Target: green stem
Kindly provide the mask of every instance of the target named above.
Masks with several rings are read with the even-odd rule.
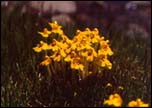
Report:
[[[88,64],[85,58],[84,57],[82,58],[84,65],[84,70],[82,72],[82,79],[83,79],[87,76],[88,72]]]
[[[52,75],[51,70],[49,65],[48,64],[47,68],[49,75],[49,79]],[[48,56],[47,53],[46,49],[45,52],[45,56]]]
[[[85,61],[85,78],[88,74],[88,63],[89,62]]]
[[[48,64],[47,68],[49,75],[50,78],[52,75],[51,70]]]

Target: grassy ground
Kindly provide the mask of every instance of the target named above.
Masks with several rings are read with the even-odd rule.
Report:
[[[47,24],[49,20],[44,20],[33,16],[29,14],[19,14],[21,10],[17,9],[8,14],[3,8],[1,11],[1,106],[5,107],[12,106],[63,106],[99,106],[103,106],[103,102],[106,97],[106,100],[111,93],[118,92],[122,96],[123,100],[123,106],[126,106],[129,101],[134,100],[138,97],[142,99],[145,102],[150,103],[151,101],[151,45],[150,47],[151,41],[147,39],[143,39],[137,36],[133,39],[124,36],[124,33],[118,31],[111,27],[106,36],[105,37],[110,40],[112,50],[114,51],[114,55],[110,58],[112,62],[113,66],[112,70],[103,70],[102,74],[98,76],[92,76],[87,78],[76,86],[70,82],[63,82],[62,79],[54,80],[47,80],[47,70],[44,68],[39,66],[39,62],[41,58],[41,55],[35,53],[32,48],[38,43],[41,38],[36,32],[39,31]],[[106,87],[106,83],[111,83],[114,87]],[[120,85],[124,87],[124,91],[118,88]],[[69,33],[72,34],[72,32]]]

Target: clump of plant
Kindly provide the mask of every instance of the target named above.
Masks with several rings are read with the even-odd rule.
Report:
[[[113,52],[109,46],[109,40],[105,40],[104,37],[99,35],[99,32],[97,28],[92,29],[91,31],[88,27],[83,31],[78,30],[72,40],[67,37],[62,29],[62,26],[58,25],[56,21],[48,24],[51,26],[51,31],[46,28],[44,28],[43,32],[38,32],[41,36],[45,38],[45,41],[40,41],[40,42],[37,46],[33,48],[35,52],[39,53],[41,52],[45,52],[44,59],[40,64],[46,66],[48,70],[49,76],[50,77],[59,73],[60,72],[65,73],[70,67],[70,71],[74,71],[77,70],[79,78],[83,79],[92,74],[95,74],[100,73],[102,68],[106,68],[111,69],[113,64],[109,61],[108,57],[114,54],[113,53]]]

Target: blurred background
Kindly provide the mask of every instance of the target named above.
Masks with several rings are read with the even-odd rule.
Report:
[[[123,85],[125,89],[121,94],[125,100],[124,103],[125,104],[132,99],[139,97],[149,103],[151,102],[151,67],[151,1],[1,1],[1,101],[1,106],[102,106],[103,99],[100,98],[103,96],[107,96],[108,90],[102,87],[108,82],[113,82],[115,86],[119,85]],[[48,22],[54,21],[55,19],[58,23],[62,25],[65,32],[71,39],[74,36],[77,29],[83,30],[87,27],[92,29],[96,27],[99,29],[101,35],[105,36],[105,38],[110,40],[111,47],[114,52],[114,56],[111,59],[113,65],[113,69],[111,71],[105,70],[105,73],[101,79],[93,84],[93,89],[81,91],[84,95],[78,96],[75,99],[64,92],[57,91],[57,86],[54,90],[54,85],[50,85],[45,79],[45,74],[39,66],[41,55],[37,54],[31,49],[42,39],[37,32],[48,26]],[[66,87],[61,89],[59,85],[60,90],[67,89]],[[114,87],[112,91],[118,91]],[[84,102],[83,99],[87,99],[88,100]],[[50,94],[50,90],[52,90],[52,94]],[[98,91],[104,91],[102,93]]]
[[[110,30],[112,27],[119,31],[124,31],[127,36],[131,35],[132,31],[140,32],[141,33],[142,31],[143,35],[141,35],[145,38],[150,38],[151,32],[151,2],[149,1],[76,1],[27,1],[29,2],[23,1],[20,2],[16,1],[2,1],[1,3],[1,7],[6,9],[8,12],[8,14],[15,10],[16,7],[20,7],[20,10],[18,14],[29,14],[36,17],[39,17],[39,20],[56,20],[62,24],[63,25],[71,24],[75,24],[78,28],[91,27],[99,27],[106,32]]]

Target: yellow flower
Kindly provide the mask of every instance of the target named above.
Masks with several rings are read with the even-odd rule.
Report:
[[[112,87],[112,85],[113,84],[109,83],[105,86],[108,87]]]
[[[90,49],[91,48],[91,44],[87,37],[86,37],[83,35],[75,39],[76,42],[75,42],[77,50],[79,51],[85,49]]]
[[[97,35],[99,34],[99,30],[96,28],[94,28],[93,32],[96,36]]]
[[[54,38],[52,42],[49,46],[52,51],[58,51],[59,49],[59,42],[55,39]]]
[[[91,30],[89,28],[86,28],[84,32],[89,33],[87,34],[91,33]]]
[[[67,48],[65,50],[66,53],[69,54],[71,52],[72,48],[71,42],[70,44],[67,44]]]
[[[89,34],[93,32],[88,28],[86,28],[85,31],[81,32],[84,36],[88,37]]]
[[[48,44],[42,41],[40,41],[42,50],[50,50],[51,48]]]
[[[76,53],[73,51],[69,54],[68,55],[64,60],[67,62],[71,62],[74,58],[75,56],[76,58]]]
[[[108,67],[106,68],[111,69],[112,67],[112,65],[110,61],[108,60],[106,55],[105,54],[101,54],[99,55],[98,56],[98,64],[102,67]]]
[[[89,35],[90,41],[93,43],[97,43],[99,41],[100,37],[98,33],[99,33],[98,29],[96,27]]]
[[[76,36],[75,35],[72,41],[72,43],[77,44],[79,42],[79,38]]]
[[[43,50],[47,50],[51,49],[49,45],[46,43],[42,41],[40,41],[40,45],[39,43],[36,47],[33,48],[35,52],[41,52]]]
[[[82,63],[81,59],[78,57],[76,57],[72,59],[71,64],[71,69],[74,69],[83,71],[84,69],[84,65]]]
[[[50,33],[51,35],[51,31],[47,31],[49,30],[46,28],[44,28],[43,32],[37,32],[40,34],[44,37],[47,38],[49,35]]]
[[[108,69],[112,69],[112,63],[107,59],[106,58],[105,62]]]
[[[32,49],[36,52],[41,52],[42,50],[41,46],[40,48],[39,46],[40,45],[37,46]]]
[[[89,42],[87,37],[82,37],[81,41],[80,39],[80,44],[85,45],[89,44],[91,42]]]
[[[64,49],[59,48],[59,50],[52,55],[51,58],[53,58],[53,60],[59,62],[62,58],[66,57],[66,53],[65,53]]]
[[[76,43],[77,39],[78,38],[74,38],[72,41],[71,48],[73,50],[75,50],[77,47],[77,41]]]
[[[61,29],[62,27],[58,25],[57,21],[52,22],[54,23],[49,23],[50,27],[51,25],[52,31],[50,32],[56,33],[62,35],[63,34],[63,30]]]
[[[118,85],[118,89],[123,90],[124,88],[125,87],[119,86]]]
[[[110,106],[120,107],[121,106],[123,101],[122,100],[122,99],[119,94],[115,93],[115,94],[110,95],[108,100],[105,100],[103,104],[106,104]]]
[[[52,60],[59,62],[61,59],[61,55],[59,51],[57,52],[56,52],[51,56],[50,57],[54,59]]]
[[[138,98],[137,97],[136,101],[132,101],[128,103],[128,107],[149,107],[149,104],[147,104],[140,100],[142,99]]]
[[[64,49],[68,48],[71,43],[72,43],[70,39],[67,39],[69,38],[63,35],[62,37],[63,37],[62,41],[60,42],[59,43],[60,47]]]
[[[90,34],[90,41],[93,43],[97,43],[99,38],[99,36],[98,35]]]
[[[97,54],[95,50],[93,49],[95,48],[90,48],[90,49],[82,51],[81,55],[84,57],[86,57],[86,60],[89,61],[93,61],[94,57],[97,57]]]
[[[60,49],[60,53],[62,57],[66,57],[66,53],[65,53],[64,49]]]
[[[62,35],[62,39],[63,43],[71,43],[72,42],[66,35]]]
[[[49,23],[49,24],[52,28],[53,29],[60,29],[62,27],[58,25],[57,21],[53,21],[55,22]]]
[[[45,56],[45,60],[41,62],[41,66],[42,65],[48,66],[51,62],[51,61],[49,56]]]
[[[112,54],[113,56],[113,53],[111,49],[108,44],[108,41],[101,41],[100,44],[101,49],[98,51],[104,52],[107,56],[107,54],[111,56]]]
[[[76,29],[76,35],[77,35],[82,32],[78,29],[77,31]]]

